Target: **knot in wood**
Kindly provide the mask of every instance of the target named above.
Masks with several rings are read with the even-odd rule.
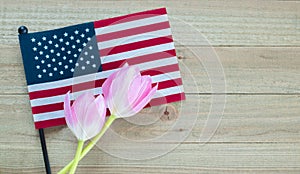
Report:
[[[169,121],[176,120],[178,116],[178,114],[177,109],[173,106],[169,104],[167,105],[163,108],[162,107],[160,114],[161,112],[160,116],[161,114],[160,119],[163,121]]]

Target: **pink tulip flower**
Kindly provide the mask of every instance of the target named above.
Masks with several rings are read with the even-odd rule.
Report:
[[[152,87],[152,80],[149,75],[141,76],[139,69],[135,66],[129,66],[126,63],[122,68],[110,75],[106,80],[102,86],[102,91],[111,114],[118,118],[123,117],[128,117],[134,115],[144,108],[150,101],[157,90],[158,86]]]
[[[85,93],[79,96],[74,102],[71,107],[70,100],[70,96],[69,92],[65,95],[64,105],[65,119],[68,126],[77,138],[78,140],[85,141],[97,135],[101,130],[105,121],[106,111],[106,107],[104,99],[102,95],[100,95],[96,98],[90,93]]]
[[[126,64],[122,68],[110,75],[106,80],[102,86],[102,92],[105,98],[107,106],[110,110],[111,114],[102,130],[101,129],[103,125],[106,109],[102,95],[99,95],[95,100],[92,94],[85,94],[76,99],[71,108],[69,93],[66,96],[64,105],[65,109],[66,121],[69,127],[79,140],[77,151],[74,159],[58,173],[65,173],[71,168],[71,173],[74,173],[78,164],[79,160],[85,156],[99,140],[116,118],[128,117],[134,115],[144,108],[150,101],[157,90],[158,86],[152,87],[152,80],[150,76],[141,76],[139,69],[134,66],[129,66]],[[83,141],[92,137],[95,136],[89,144],[82,151]]]

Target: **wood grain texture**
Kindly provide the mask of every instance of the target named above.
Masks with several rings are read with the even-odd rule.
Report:
[[[181,1],[177,0],[164,2],[158,1],[129,0],[123,1],[67,0],[63,1],[21,0],[0,1],[0,133],[0,173],[44,173],[43,159],[38,136],[38,132],[34,130],[22,63],[17,37],[17,28],[21,25],[26,25],[32,31],[39,31],[131,13],[166,6],[168,11],[187,97],[186,101],[144,110],[134,118],[115,121],[111,130],[120,136],[120,140],[107,140],[110,136],[102,137],[105,141],[80,162],[78,173],[271,173],[300,173],[300,59],[300,3],[296,1],[199,1],[195,0]],[[75,138],[65,126],[45,129],[51,165],[55,173],[73,158],[76,147]],[[207,126],[207,121],[212,103],[212,97],[226,94],[226,106],[217,130],[205,145],[198,144],[200,135]],[[218,71],[217,67],[206,67],[204,63],[213,57],[218,58],[222,66],[226,82],[226,92],[211,90],[211,83],[207,68]],[[111,155],[125,152],[129,155],[139,152],[147,155],[164,150],[170,147],[171,151],[156,158],[145,160],[132,160],[124,159]],[[179,136],[168,139],[160,139],[154,143],[146,142],[167,134]],[[127,139],[133,142],[141,142],[131,145],[122,144],[121,139]]]
[[[197,41],[192,33],[186,31],[186,25],[190,25],[195,28],[209,40],[212,45],[300,45],[300,3],[293,1],[282,2],[278,1],[225,1],[212,1],[204,2],[196,0],[191,0],[184,2],[179,0],[173,1],[145,1],[141,0],[129,1],[95,1],[91,0],[85,1],[78,1],[67,0],[62,2],[56,1],[28,0],[30,1],[15,0],[7,1],[1,0],[0,44],[17,44],[16,29],[21,25],[25,25],[29,27],[30,31],[39,31],[79,23],[92,21],[124,14],[131,13],[161,7],[167,7],[175,39],[182,38],[186,44],[193,45],[203,44]]]
[[[147,172],[169,172],[173,166],[185,168],[189,171],[196,170],[228,172],[235,168],[242,171],[259,170],[271,172],[275,170],[267,170],[271,167],[277,170],[291,170],[299,167],[300,156],[299,151],[300,144],[299,113],[300,95],[286,95],[264,96],[264,100],[261,100],[262,96],[244,95],[237,95],[227,96],[226,108],[218,129],[211,140],[203,146],[198,143],[200,133],[205,125],[210,105],[210,96],[202,96],[188,95],[183,107],[191,111],[182,113],[183,117],[192,119],[180,120],[187,123],[198,117],[192,130],[184,126],[175,130],[171,127],[178,123],[178,119],[164,120],[159,108],[153,109],[150,115],[159,117],[152,125],[139,126],[124,120],[117,120],[111,128],[122,138],[130,139],[134,142],[157,137],[168,131],[177,131],[178,135],[187,133],[188,137],[182,142],[175,139],[173,142],[162,141],[158,143],[163,147],[171,143],[177,148],[173,151],[155,159],[138,161],[125,160],[114,157],[98,149],[94,150],[86,159],[81,162],[83,174],[87,171],[101,172],[102,168],[107,168],[107,173],[115,171],[114,167],[125,168],[130,172],[136,168],[141,168]],[[2,96],[0,113],[1,123],[7,123],[1,127],[1,132],[8,132],[2,135],[0,145],[0,167],[0,171],[7,171],[16,172],[21,170],[29,172],[38,172],[43,169],[42,158],[37,133],[32,127],[32,121],[27,96],[20,95],[14,96]],[[72,159],[76,141],[71,132],[65,127],[57,127],[46,130],[47,143],[52,166],[57,170],[67,161]],[[110,148],[108,152],[123,152],[135,150],[132,146],[126,146],[118,141],[112,141],[108,144]],[[156,145],[149,143],[143,151],[158,151]],[[198,101],[202,104],[198,113],[193,112],[199,107],[193,104]],[[22,157],[22,160],[16,160],[15,155]],[[126,173],[126,170],[116,169],[117,171]],[[13,118],[5,117],[14,114]],[[14,126],[14,131],[8,131]],[[288,108],[288,112],[281,108]],[[8,149],[13,152],[9,153]]]

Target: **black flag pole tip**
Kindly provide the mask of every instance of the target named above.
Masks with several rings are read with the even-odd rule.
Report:
[[[46,142],[45,138],[44,131],[43,129],[39,129],[39,135],[42,148],[44,163],[45,165],[45,169],[47,174],[51,174],[51,171],[49,159],[47,149]],[[21,26],[18,28],[18,32],[21,36],[23,34],[27,34],[28,32],[28,28],[25,26]]]
[[[28,28],[25,26],[20,26],[18,29],[18,33],[21,34],[27,34],[28,32]]]

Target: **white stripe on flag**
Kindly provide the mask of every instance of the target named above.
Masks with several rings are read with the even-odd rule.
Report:
[[[96,73],[80,76],[70,78],[57,81],[50,82],[38,84],[30,85],[28,85],[28,90],[29,92],[33,92],[37,91],[50,89],[57,88],[65,86],[67,86],[82,83],[96,80],[100,79],[104,79],[106,78],[116,70],[118,69],[113,69],[115,70],[108,70]],[[76,73],[76,68],[75,71]]]
[[[172,29],[169,28],[165,29],[149,32],[144,33],[120,38],[107,41],[103,41],[98,42],[98,46],[99,50],[107,48],[111,48],[122,45],[137,42],[152,39],[171,35],[171,30]]]
[[[65,94],[61,95],[58,95],[49,97],[41,98],[30,100],[31,106],[33,107],[45,105],[53,104],[61,102],[65,101],[64,100],[64,98]],[[73,92],[70,98],[72,100],[74,100],[78,96],[83,93],[86,92],[90,92],[94,94],[94,95],[101,94],[102,92],[102,87],[100,87],[96,88],[88,89],[76,92]]]
[[[179,78],[181,78],[180,72],[179,71],[175,71],[175,72],[166,73],[154,76],[151,76],[152,82],[153,83],[161,82],[164,81],[171,80]]]
[[[158,91],[154,94],[153,98],[157,98],[166,96],[175,94],[182,93],[183,91],[183,87],[181,84],[180,86],[176,86],[163,89],[157,90]]]
[[[120,60],[133,58],[138,56],[142,56],[154,53],[162,52],[165,51],[175,49],[173,41],[172,43],[161,44],[159,45],[143,48],[130,51],[119,53],[111,55],[106,56],[102,56],[101,59],[102,64],[118,61]]]
[[[58,111],[49,112],[38,114],[33,114],[34,123],[35,122],[48,120],[60,118],[64,118],[64,110],[56,110]]]
[[[174,56],[173,57],[161,59],[153,61],[141,63],[140,64],[136,64],[136,65],[141,71],[149,69],[156,68],[169,65],[178,64],[177,58],[178,57]]]
[[[112,23],[111,25],[105,27],[97,28],[95,30],[95,34],[98,35],[110,33],[124,30],[134,28],[148,25],[152,24],[161,23],[159,22],[164,22],[168,21],[168,19],[167,14],[163,15],[162,15],[151,17],[146,18],[127,22],[116,24]],[[145,17],[146,17],[149,15],[145,15]],[[122,21],[121,19],[120,21]]]

